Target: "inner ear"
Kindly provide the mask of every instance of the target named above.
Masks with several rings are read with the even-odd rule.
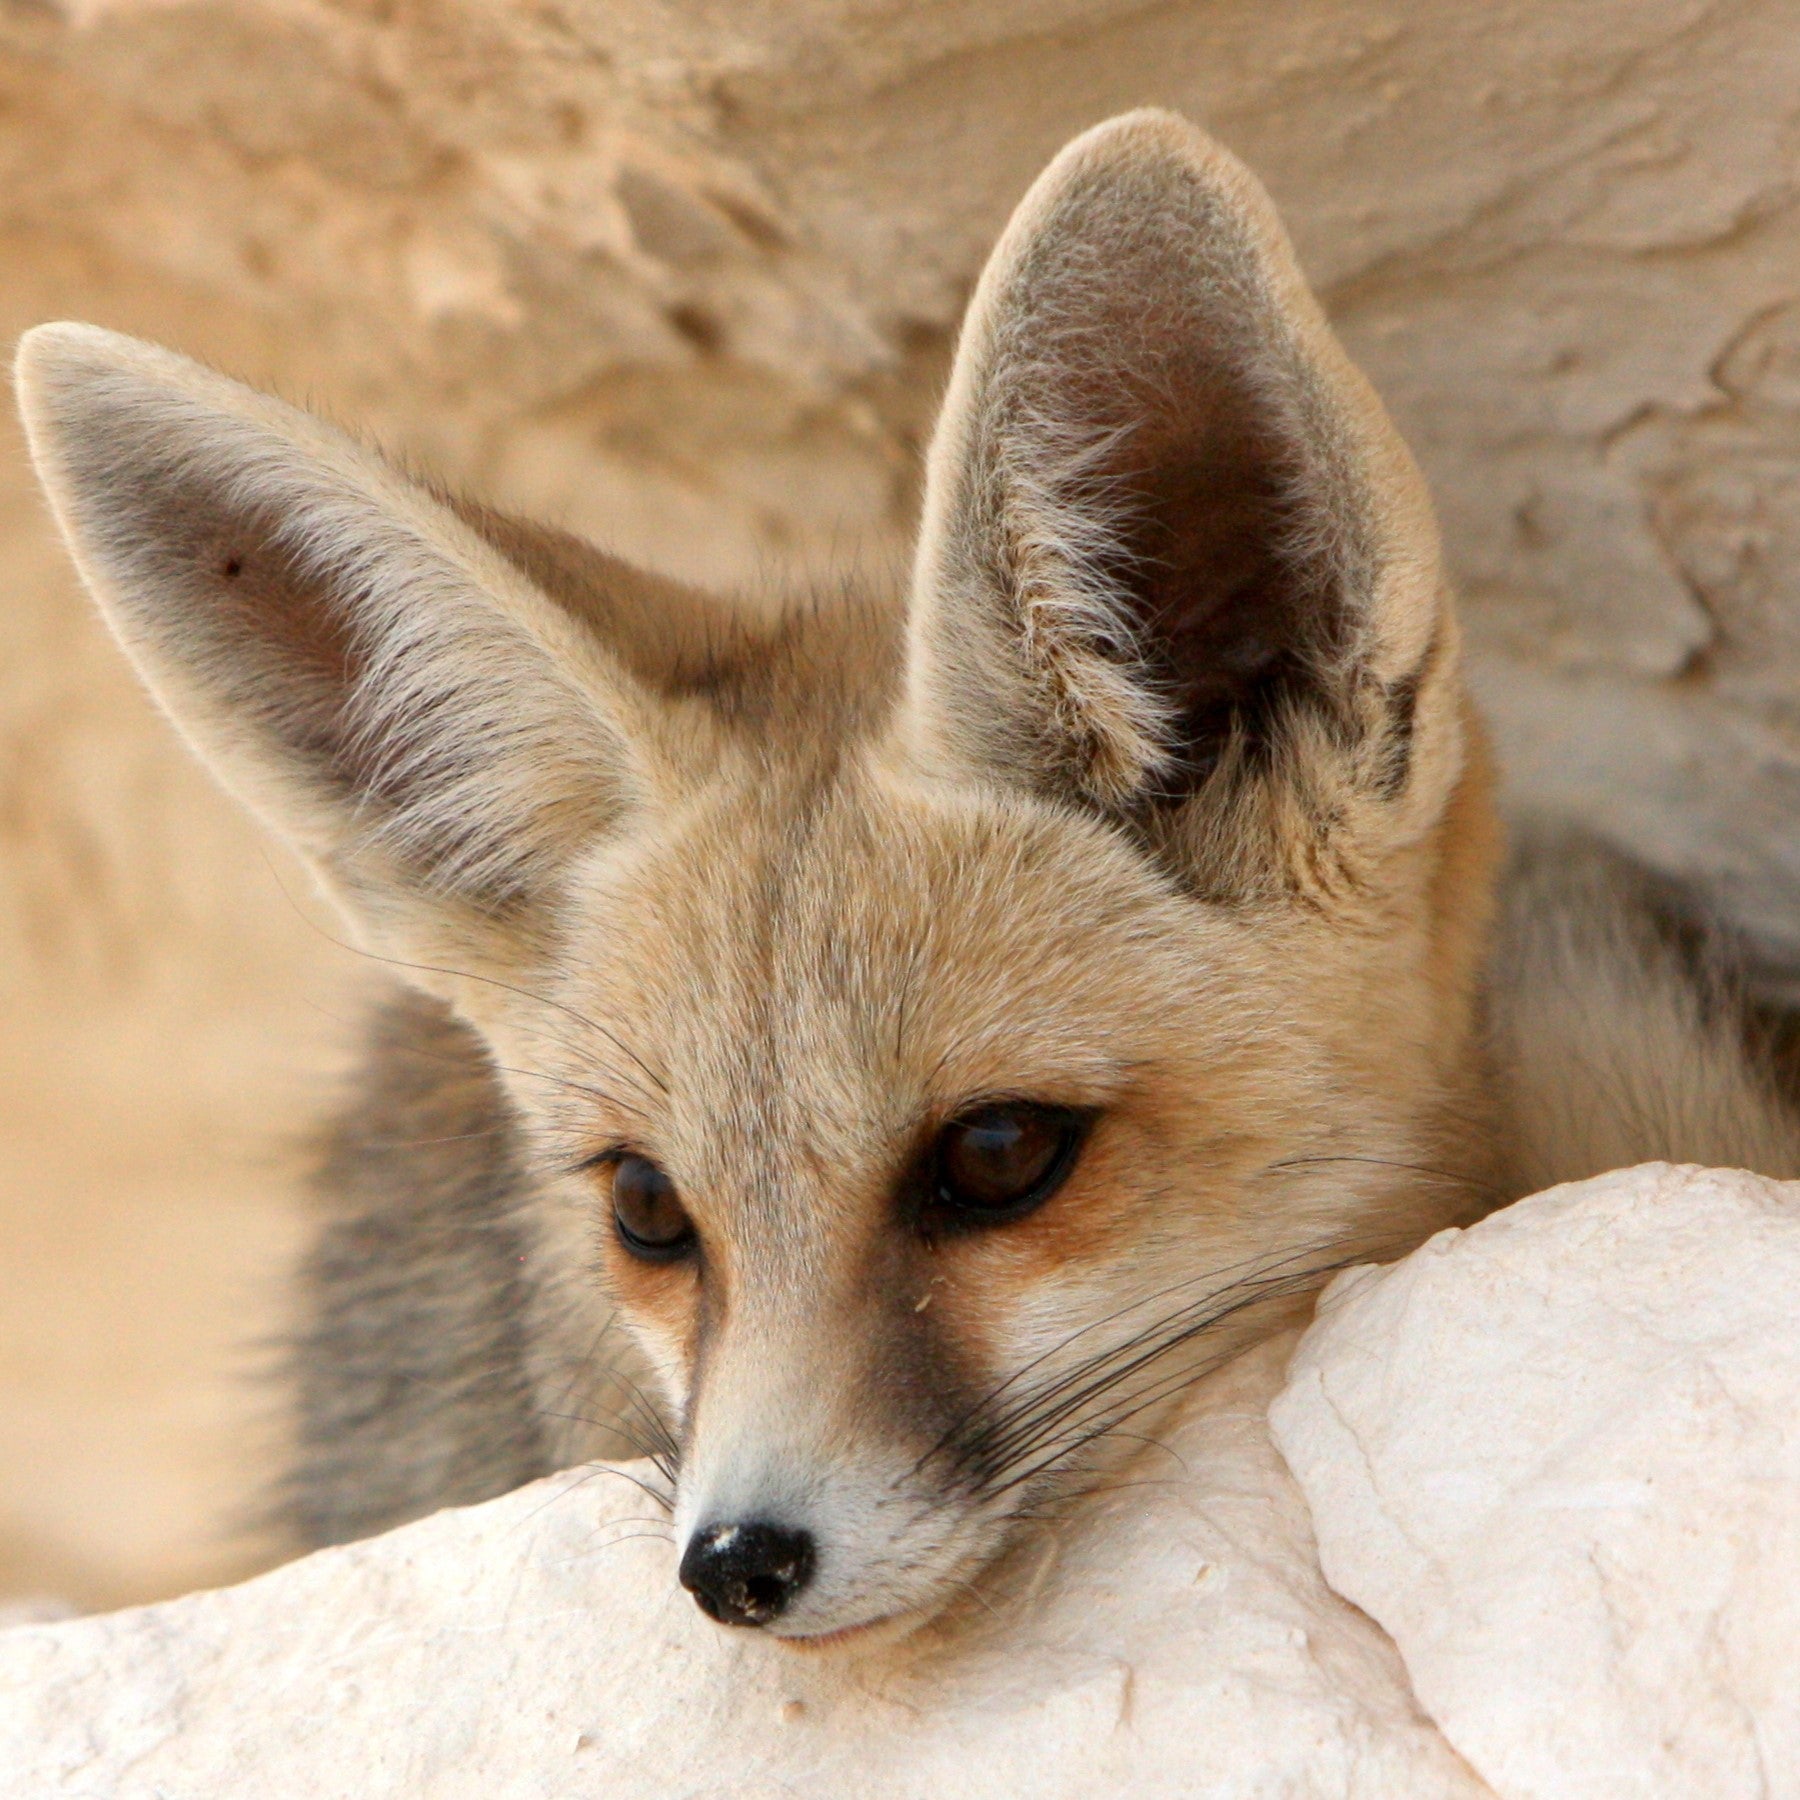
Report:
[[[1200,132],[1167,114],[1137,113],[1093,130],[1057,157],[1010,222],[973,299],[930,463],[910,628],[908,753],[928,765],[1026,784],[1130,816],[1179,808],[1205,788],[1242,827],[1245,781],[1261,782],[1260,812],[1292,802],[1321,821],[1342,816],[1347,796],[1391,789],[1410,756],[1410,707],[1442,610],[1435,532],[1417,473],[1370,392],[1331,336],[1265,196],[1244,170]]]
[[[1161,392],[1140,394],[1139,424],[1112,434],[1113,449],[1093,471],[1098,500],[1110,498],[1112,543],[1099,557],[1099,572],[1116,598],[1145,681],[1165,701],[1164,760],[1144,779],[1144,798],[1179,803],[1203,784],[1228,751],[1255,763],[1266,759],[1282,718],[1306,697],[1323,703],[1321,676],[1341,658],[1347,634],[1344,595],[1304,536],[1304,455],[1272,431],[1251,385],[1214,355],[1166,372]]]
[[[308,803],[339,822],[326,853],[337,860],[378,846],[408,878],[429,884],[468,875],[483,857],[491,866],[469,887],[469,898],[497,912],[510,904],[518,870],[467,837],[472,808],[424,833],[402,825],[430,800],[424,789],[466,773],[482,733],[479,713],[458,717],[457,679],[424,685],[407,666],[425,647],[435,580],[428,552],[403,545],[372,562],[337,544],[289,485],[267,493],[252,475],[225,475],[180,443],[135,443],[120,433],[115,463],[83,470],[107,502],[90,527],[102,560],[130,567],[134,593],[155,596],[159,624],[183,670],[183,686],[204,690],[204,708],[306,791]],[[419,590],[409,656],[399,652],[383,593],[415,582]],[[392,522],[371,516],[358,542],[373,543]],[[431,653],[453,667],[456,649],[449,637]],[[385,690],[411,694],[417,705],[397,705]]]
[[[1260,767],[1298,708],[1335,712],[1355,611],[1370,595],[1352,592],[1368,562],[1366,497],[1333,466],[1334,409],[1310,384],[1306,356],[1247,218],[1185,169],[1123,167],[1071,195],[1014,275],[996,363],[998,458],[1013,486],[1012,523],[1066,545],[1065,567],[1037,575],[1083,587],[1093,602],[1088,639],[1037,647],[1048,668],[1085,654],[1110,660],[1147,700],[1148,746],[1121,758],[1132,802],[1180,803],[1202,786],[1228,753],[1240,767]]]
[[[355,607],[346,604],[329,571],[315,566],[284,536],[282,513],[273,503],[239,502],[189,464],[143,458],[114,487],[117,498],[106,528],[122,542],[145,546],[157,567],[144,571],[165,593],[178,588],[188,596],[184,626],[190,655],[203,660],[224,704],[248,729],[260,730],[341,804],[390,802],[373,739],[355,730],[349,712],[369,673],[369,646],[358,638]]]

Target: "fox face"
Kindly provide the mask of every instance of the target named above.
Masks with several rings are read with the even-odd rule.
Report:
[[[812,597],[776,615],[677,589],[587,547],[428,491],[322,424],[161,351],[84,326],[42,327],[21,346],[18,385],[36,462],[79,567],[152,691],[219,777],[307,856],[361,944],[449,1002],[484,1040],[532,1158],[527,1336],[544,1409],[601,1404],[591,1349],[615,1317],[629,1329],[660,1391],[680,1578],[714,1619],[808,1642],[935,1614],[1022,1534],[1140,1451],[1196,1376],[1290,1313],[1336,1266],[1401,1247],[1470,1210],[1488,1136],[1475,1018],[1495,837],[1428,505],[1410,459],[1308,295],[1267,199],[1239,164],[1179,119],[1142,112],[1078,138],[1044,173],[1007,228],[971,304],[928,468],[919,550],[907,594]]]

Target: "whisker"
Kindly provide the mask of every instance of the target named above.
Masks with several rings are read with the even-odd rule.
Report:
[[[1120,1346],[1118,1353],[1127,1359],[1115,1367],[1102,1366],[1087,1383],[1059,1399],[1056,1405],[1044,1411],[1033,1408],[1025,1413],[1023,1427],[1005,1435],[997,1448],[989,1447],[988,1455],[1011,1459],[1035,1449],[1062,1422],[1079,1414],[1087,1405],[1176,1349],[1257,1304],[1307,1290],[1317,1277],[1350,1265],[1356,1258],[1341,1259],[1275,1279],[1237,1282],[1194,1306],[1182,1308]]]
[[[1371,1156],[1343,1154],[1339,1155],[1312,1155],[1285,1159],[1266,1165],[1265,1172],[1334,1164],[1356,1164],[1391,1169],[1481,1191],[1498,1202],[1507,1202],[1513,1197],[1501,1188],[1479,1177],[1426,1165]]]
[[[521,1524],[534,1517],[546,1507],[572,1493],[592,1480],[602,1476],[610,1475],[626,1481],[637,1488],[655,1503],[666,1510],[670,1504],[667,1498],[636,1476],[610,1463],[597,1463],[590,1466],[574,1480],[546,1498],[540,1505],[531,1509],[520,1522]]]
[[[498,1126],[476,1131],[417,1138],[358,1138],[359,1145],[383,1151],[433,1147],[455,1143],[507,1137],[512,1134],[512,1126]]]
[[[662,1453],[674,1461],[679,1462],[680,1444],[653,1398],[646,1395],[641,1385],[616,1365],[608,1366],[607,1377],[627,1388],[640,1419],[650,1430]],[[614,1327],[609,1321],[609,1330]]]
[[[1176,1283],[1134,1301],[1072,1333],[998,1386],[979,1406],[988,1406],[1018,1380],[1019,1376],[1060,1354],[1085,1335],[1200,1281],[1220,1282],[1220,1277],[1247,1267],[1255,1268],[1255,1274],[1218,1284],[1199,1298],[1074,1365],[1050,1383],[1021,1396],[1017,1406],[1003,1410],[978,1435],[980,1449],[991,1457],[1012,1425],[1044,1410],[1061,1396],[1086,1392],[1085,1385],[1099,1378],[1108,1365],[1137,1351],[1152,1335],[1244,1288],[1255,1288],[1252,1300],[1266,1297],[1261,1290],[1268,1282],[1308,1281],[1321,1271],[1309,1266],[1290,1276],[1275,1273],[1327,1246],[1314,1243],[1271,1261],[1251,1257]],[[964,1430],[978,1409],[972,1409],[952,1432]],[[1218,1315],[1225,1318],[1240,1307],[1235,1302]],[[1321,1272],[1330,1272],[1339,1265],[1334,1262]]]
[[[671,1533],[646,1531],[622,1534],[598,1544],[594,1547],[599,1550],[616,1547],[634,1541],[653,1541],[672,1543],[673,1539]]]
[[[611,1430],[631,1448],[652,1465],[663,1478],[673,1484],[676,1470],[666,1461],[666,1454],[650,1447],[620,1422],[617,1417],[597,1419],[581,1414],[545,1410],[541,1416],[588,1425],[596,1429]],[[659,1504],[668,1504],[666,1497],[659,1497]],[[626,1479],[637,1479],[625,1474]]]
[[[1233,1352],[1225,1351],[1203,1363],[1197,1370],[1186,1370],[1163,1390],[1123,1413],[1082,1430],[1071,1442],[1060,1444],[1036,1463],[1004,1482],[990,1488],[990,1493],[1001,1494],[1027,1484],[1087,1446],[1110,1434],[1117,1424],[1137,1415],[1182,1386],[1189,1385],[1222,1366],[1230,1359]]]
[[[1251,1309],[1309,1292],[1332,1274],[1367,1259],[1371,1244],[1317,1241],[1275,1258],[1249,1258],[1199,1278],[1211,1282],[1206,1292],[1171,1309],[1002,1406],[992,1405],[1017,1381],[1018,1371],[966,1416],[938,1448],[955,1443],[955,1462],[975,1475],[976,1491],[991,1498],[1028,1488],[1102,1438],[1132,1436],[1181,1460],[1160,1440],[1124,1431],[1131,1421],[1223,1364],[1240,1346],[1222,1344],[1215,1355],[1184,1358],[1178,1368],[1165,1367],[1166,1359]],[[1153,1298],[1165,1298],[1194,1284],[1185,1280],[1134,1302],[1064,1338],[1058,1346],[1026,1367],[1039,1366],[1103,1323],[1127,1317]]]
[[[558,1490],[528,1512],[520,1522],[522,1524],[537,1516],[542,1511],[557,1500],[564,1498],[601,1474],[607,1472],[607,1465],[595,1465]]]
[[[907,1473],[913,1477],[935,1455],[941,1453],[970,1422],[1032,1371],[1061,1354],[1081,1338],[1110,1324],[1147,1305],[1203,1281],[1210,1281],[1257,1261],[1253,1255],[1238,1263],[1201,1272],[1134,1299],[1110,1313],[1081,1327],[1022,1365],[975,1401],[960,1418],[952,1423],[936,1443],[924,1453]],[[1079,1368],[1063,1379],[1078,1377]],[[1099,1354],[1103,1357],[1115,1353],[1110,1349]]]

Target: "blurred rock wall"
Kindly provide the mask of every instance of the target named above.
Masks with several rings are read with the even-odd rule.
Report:
[[[345,419],[453,481],[687,575],[754,590],[838,562],[897,569],[910,525],[919,456],[957,317],[988,244],[1035,170],[1077,128],[1146,100],[1177,106],[1213,128],[1265,177],[1337,324],[1393,408],[1433,481],[1478,653],[1477,680],[1519,789],[1582,811],[1670,870],[1705,878],[1776,963],[1800,963],[1800,30],[1785,0],[1435,0],[1381,7],[1327,0],[305,0],[0,0],[0,338],[47,316],[79,316],[157,338]],[[237,1344],[278,1315],[278,1270],[297,1232],[287,1140],[353,1015],[360,972],[307,921],[303,887],[193,772],[98,634],[46,529],[10,422],[0,434],[0,1482],[0,1591],[46,1586],[104,1601],[188,1585],[252,1556],[215,1532],[266,1456]]]

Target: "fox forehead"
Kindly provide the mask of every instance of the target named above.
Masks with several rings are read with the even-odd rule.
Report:
[[[1216,1066],[1228,1065],[1267,1010],[1256,931],[1226,909],[1195,904],[1103,823],[1025,797],[939,789],[892,771],[874,754],[847,759],[832,779],[722,781],[636,843],[599,852],[580,872],[554,990],[558,1000],[607,1028],[589,1039],[560,1018],[552,1035],[582,1044],[608,1079],[628,1090],[625,1108],[594,1104],[588,1126],[714,1179],[741,1179],[745,1155],[800,1157],[850,1172],[935,1116],[1002,1094],[1101,1108],[1147,1078],[1191,1064],[1197,1037]]]

